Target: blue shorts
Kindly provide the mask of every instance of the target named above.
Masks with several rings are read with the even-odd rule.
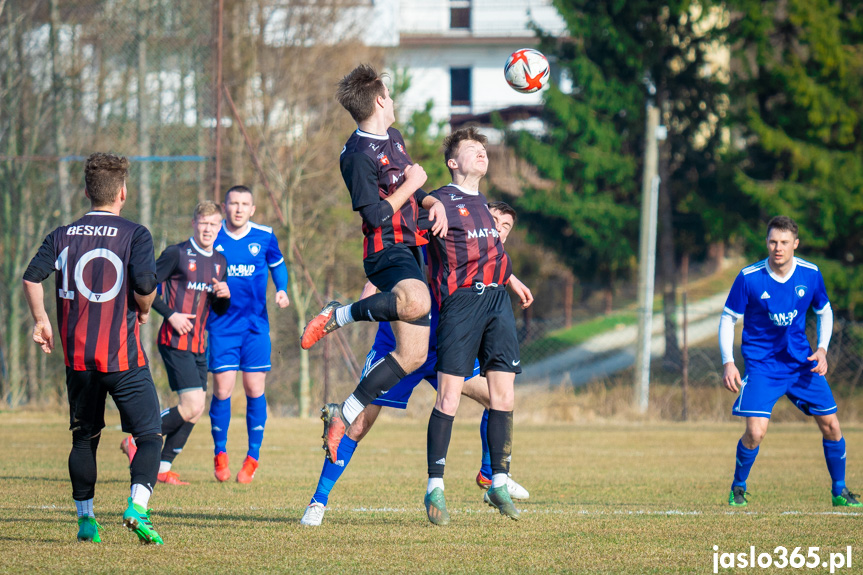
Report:
[[[401,379],[398,383],[371,403],[374,405],[405,409],[414,388],[424,379],[437,391],[437,373],[435,369],[437,358],[436,351],[430,351],[425,362],[420,368]],[[385,347],[379,348],[373,347],[367,356],[362,376],[364,378],[369,368],[379,359],[385,356],[393,350]],[[473,376],[464,379],[467,380],[480,374],[479,362],[475,360]]]
[[[228,371],[259,372],[268,372],[271,368],[271,344],[269,333],[257,333],[250,331],[245,331],[240,333],[230,334],[209,334],[208,343],[208,370],[213,373],[218,373]]]
[[[743,417],[763,417],[770,418],[773,407],[780,397],[785,395],[807,416],[836,414],[837,405],[825,377],[807,370],[784,376],[777,376],[760,373],[747,373],[737,399],[734,404],[731,414]]]

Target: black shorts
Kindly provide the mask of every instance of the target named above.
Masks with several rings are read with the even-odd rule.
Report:
[[[159,343],[158,349],[165,365],[171,390],[178,393],[195,389],[203,389],[206,393],[207,387],[207,357],[205,353],[197,354],[190,351],[173,348]]]
[[[369,255],[364,261],[364,269],[368,280],[382,292],[390,292],[396,284],[405,279],[416,279],[426,284],[421,247],[407,245],[400,243],[388,247],[379,252]]]
[[[70,412],[70,430],[82,432],[87,437],[95,437],[105,426],[104,414],[107,394],[110,393],[119,411],[123,431],[136,437],[161,433],[161,422],[159,401],[149,368],[145,366],[118,372],[104,373],[93,370],[79,371],[66,367],[66,381]]]
[[[473,376],[475,359],[479,359],[481,375],[485,375],[487,371],[522,373],[516,326],[510,296],[504,286],[493,287],[489,286],[482,289],[462,288],[443,300],[437,331],[437,356],[436,371],[447,374],[466,377]]]

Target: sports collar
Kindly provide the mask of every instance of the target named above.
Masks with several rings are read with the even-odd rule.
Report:
[[[223,230],[231,239],[238,240],[244,238],[248,234],[251,229],[251,221],[247,222],[245,229],[238,233],[234,233],[228,230],[226,223],[226,220],[223,220],[222,225]]]
[[[474,196],[478,196],[480,191],[476,190],[470,190],[463,187],[459,185],[452,183],[448,184],[452,187],[454,187],[464,194]]]
[[[194,237],[190,237],[190,241],[195,250],[206,257],[211,257],[213,254],[212,248],[210,251],[206,251],[197,244]]]
[[[356,131],[356,134],[362,137],[370,138],[380,140],[389,140],[389,134],[383,135],[379,135],[366,132],[363,131],[358,128]]]
[[[797,259],[795,256],[792,260],[792,266],[790,270],[786,276],[782,277],[776,274],[772,269],[768,258],[766,262],[766,268],[770,277],[775,281],[782,284],[786,283],[793,275],[796,270],[797,264]]]

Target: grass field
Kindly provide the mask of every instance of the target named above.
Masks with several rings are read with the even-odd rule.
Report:
[[[332,495],[323,526],[314,529],[298,523],[315,485],[322,461],[319,421],[270,418],[259,471],[253,485],[219,484],[212,477],[212,448],[205,417],[175,465],[191,487],[158,486],[151,502],[154,523],[167,544],[163,547],[141,547],[119,522],[128,494],[128,466],[118,447],[122,436],[114,413],[100,445],[96,513],[103,527],[102,544],[78,544],[66,464],[71,439],[62,413],[0,412],[2,496],[0,503],[0,572],[195,573],[321,572],[334,573],[531,573],[712,573],[714,544],[723,552],[772,552],[778,546],[820,547],[823,557],[852,545],[853,567],[836,573],[860,572],[863,512],[833,512],[820,438],[814,424],[778,423],[770,430],[750,479],[751,503],[746,511],[731,511],[726,502],[740,424],[684,424],[596,422],[590,425],[517,423],[512,473],[532,494],[522,505],[522,521],[509,521],[482,504],[481,492],[473,483],[479,456],[476,410],[468,410],[457,421],[448,458],[447,497],[453,520],[448,528],[429,525],[422,505],[425,483],[425,421],[419,418],[383,418],[362,444]],[[844,429],[849,448],[848,484],[859,489],[863,482],[863,427],[851,424]],[[229,445],[233,473],[239,469],[246,441],[244,419],[234,417]],[[806,573],[829,573],[820,566]]]

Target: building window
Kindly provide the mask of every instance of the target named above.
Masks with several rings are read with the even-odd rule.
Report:
[[[451,106],[471,106],[471,68],[451,68],[450,72],[451,80]]]
[[[471,0],[450,0],[450,28],[468,30],[471,28]]]

